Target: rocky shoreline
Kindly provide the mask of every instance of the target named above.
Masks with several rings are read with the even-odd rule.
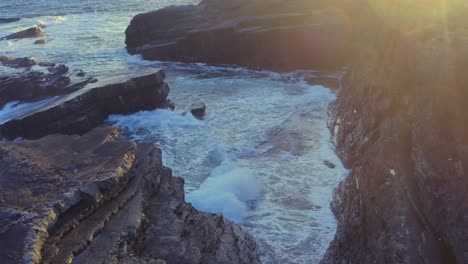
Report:
[[[167,99],[169,91],[164,72],[160,70],[150,75],[135,77],[123,82],[113,81],[105,86],[101,82],[85,84],[77,90],[69,89],[67,93],[45,106],[16,117],[0,125],[1,137],[11,139],[20,138],[32,140],[0,142],[0,259],[5,263],[213,263],[259,263],[256,243],[250,235],[239,226],[219,215],[200,212],[184,201],[183,179],[172,176],[171,170],[163,166],[160,150],[152,145],[118,140],[120,130],[114,127],[100,127],[109,114],[123,114],[174,106]],[[15,76],[19,81],[37,84],[23,75]],[[3,92],[8,93],[17,86],[3,86]],[[34,97],[17,98],[26,102]],[[12,83],[11,75],[5,82]],[[31,89],[37,91],[37,86],[31,85]]]
[[[127,51],[149,60],[201,62],[219,65],[227,64],[278,71],[302,69],[336,69],[348,65],[349,69],[342,81],[327,77],[311,79],[310,83],[324,83],[338,89],[338,98],[330,107],[330,129],[339,154],[350,173],[335,191],[331,206],[338,220],[337,232],[321,263],[468,263],[468,145],[467,92],[468,78],[464,71],[468,63],[466,8],[455,4],[449,17],[444,23],[427,24],[426,17],[390,21],[392,12],[401,11],[401,5],[389,5],[382,14],[366,1],[345,2],[296,0],[287,2],[278,0],[230,1],[205,0],[197,5],[171,7],[135,16],[126,31]],[[1,106],[13,100],[33,101],[53,95],[60,96],[53,103],[0,124],[0,137],[8,139],[22,138],[27,140],[0,143],[0,258],[8,263],[60,263],[64,260],[75,263],[89,263],[96,260],[106,263],[260,263],[256,244],[252,237],[240,227],[220,215],[199,212],[184,201],[183,180],[176,177],[162,164],[160,151],[152,145],[118,140],[119,128],[100,126],[110,114],[126,114],[144,110],[172,107],[167,98],[169,91],[163,71],[109,83],[84,83],[83,87],[63,93],[67,80],[56,90],[48,88],[55,82],[35,82],[35,76],[52,80],[64,80],[64,74],[51,71],[47,74],[32,73],[0,78]],[[3,87],[19,87],[18,80],[52,92],[20,98]],[[35,61],[2,59],[5,65],[30,65]],[[203,117],[205,106],[188,109]],[[24,31],[34,37],[43,31]],[[324,161],[331,169],[335,165]]]

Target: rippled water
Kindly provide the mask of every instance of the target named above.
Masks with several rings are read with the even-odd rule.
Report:
[[[212,212],[220,212],[247,228],[259,242],[263,263],[318,263],[336,231],[336,223],[329,206],[333,190],[346,173],[334,152],[326,125],[328,103],[335,99],[335,94],[325,87],[308,85],[303,78],[316,73],[306,71],[281,74],[263,71],[252,71],[240,68],[215,67],[199,64],[144,62],[139,57],[126,54],[123,33],[130,20],[136,13],[176,3],[172,1],[62,1],[51,5],[51,1],[4,1],[0,2],[0,15],[29,17],[13,24],[0,24],[0,36],[34,25],[40,22],[48,25],[45,29],[49,43],[45,45],[33,45],[34,40],[0,41],[0,54],[15,56],[33,56],[40,60],[67,64],[74,68],[80,68],[101,79],[111,79],[116,76],[151,73],[161,66],[168,72],[167,80],[171,88],[171,98],[178,107],[175,112],[160,110],[142,112],[127,116],[111,116],[107,122],[120,125],[124,131],[124,137],[153,143],[163,150],[165,164],[173,169],[175,175],[186,178],[187,199],[200,209]],[[204,120],[198,120],[189,114],[182,115],[185,105],[201,99],[207,105],[208,111]],[[27,104],[10,103],[0,111],[0,118],[8,118],[19,112],[48,103],[48,99],[37,103]],[[327,159],[338,166],[331,170],[322,163]],[[25,2],[30,7],[22,13]],[[178,1],[177,3],[191,3],[195,1]],[[12,71],[0,66],[0,71]]]

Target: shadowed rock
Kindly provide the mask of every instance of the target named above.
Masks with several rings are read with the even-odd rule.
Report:
[[[4,37],[0,38],[0,40],[6,40],[28,38],[33,38],[42,37],[45,35],[40,26],[35,26],[9,35]]]
[[[185,110],[185,113],[189,112],[195,117],[199,119],[203,118],[206,112],[206,106],[203,102],[199,101],[201,102],[195,102],[188,105]]]
[[[93,78],[78,78],[69,74],[67,75],[69,68],[63,65],[55,66],[52,64],[45,64],[39,63],[39,65],[46,66],[50,66],[48,71],[51,73],[46,73],[39,71],[35,71],[27,70],[21,73],[6,75],[0,75],[0,109],[7,103],[12,101],[25,102],[32,102],[54,96],[67,94],[82,88],[88,84],[97,81]],[[8,57],[0,56],[0,62],[3,58],[3,63],[12,67],[22,66],[21,67],[36,65],[36,63],[33,59],[27,58],[14,59]]]
[[[48,41],[44,39],[39,39],[41,40],[37,40],[33,43],[36,45],[43,45],[48,43]]]
[[[37,64],[37,62],[32,58],[25,57],[23,58],[14,58],[6,56],[0,55],[0,63],[5,66],[15,68],[26,68],[31,67]]]
[[[164,261],[168,263],[258,263],[255,241],[238,226],[218,215],[199,212],[184,201],[183,179],[172,177],[170,170],[162,165],[161,152],[152,145],[116,140],[120,130],[110,127],[95,129],[84,136],[51,135],[36,141],[6,142],[0,144],[0,259],[5,263],[133,263],[160,263]]]
[[[0,135],[5,138],[12,139],[19,137],[30,139],[35,139],[46,135],[55,133],[70,134],[84,134],[102,123],[110,114],[127,114],[145,110],[152,110],[156,108],[166,106],[166,101],[169,91],[169,87],[164,81],[165,76],[164,71],[160,70],[156,73],[131,79],[125,82],[106,85],[101,87],[96,84],[89,84],[84,88],[61,97],[49,104],[40,108],[19,116],[0,125]]]
[[[350,39],[351,26],[343,15],[332,8],[327,7],[327,1],[314,1],[296,0],[290,1],[268,0],[258,0],[252,1],[238,0],[230,1],[206,0],[197,5],[171,7],[135,16],[126,31],[126,42],[128,51],[133,54],[141,54],[146,60],[160,60],[194,62],[203,62],[215,64],[235,64],[249,67],[284,71],[302,68],[334,68],[342,66],[348,55],[348,43]]]
[[[0,18],[0,24],[3,23],[10,23],[20,21],[20,18]]]

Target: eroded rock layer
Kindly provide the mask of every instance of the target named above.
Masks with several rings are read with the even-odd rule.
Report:
[[[166,100],[169,92],[169,86],[164,82],[165,74],[160,69],[157,73],[134,78],[122,83],[111,84],[99,87],[99,83],[92,85],[88,85],[84,88],[64,96],[48,105],[40,108],[11,120],[0,125],[0,136],[5,138],[12,139],[19,137],[30,139],[36,139],[46,135],[55,133],[68,134],[84,134],[102,123],[110,114],[126,114],[144,110],[152,110],[159,107],[165,107],[167,102]]]
[[[0,143],[0,259],[5,263],[162,263],[248,263],[258,263],[255,241],[238,226],[218,215],[199,212],[184,201],[183,180],[172,176],[171,171],[162,165],[161,152],[152,145],[116,140],[120,131],[114,127],[97,128],[84,136],[51,135],[35,141],[7,142]]]

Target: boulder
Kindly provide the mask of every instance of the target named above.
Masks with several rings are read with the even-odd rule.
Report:
[[[19,137],[30,139],[36,139],[53,133],[72,134],[83,134],[91,130],[102,123],[110,114],[128,114],[144,110],[152,110],[156,108],[165,106],[167,97],[169,92],[169,86],[164,82],[165,76],[164,71],[160,70],[155,73],[144,76],[136,77],[124,82],[112,82],[108,85],[100,86],[99,83],[89,84],[83,89],[77,89],[74,87],[76,91],[61,97],[46,105],[15,117],[7,121],[0,125],[0,135],[5,138],[12,139]]]
[[[33,43],[36,45],[43,45],[48,43],[48,41],[44,39],[39,39],[41,40],[37,40]]]
[[[206,112],[206,105],[202,102],[194,102],[187,106],[186,111],[184,112],[189,112],[195,117],[200,119],[203,118]]]
[[[326,160],[322,162],[324,163],[324,165],[331,169],[337,168],[336,167],[336,165],[331,162],[327,160]]]
[[[184,201],[183,180],[172,176],[171,170],[163,166],[160,151],[151,144],[139,144],[127,141],[117,141],[119,129],[111,127],[97,128],[83,136],[51,135],[35,141],[0,142],[0,258],[3,263],[185,263],[241,263],[259,263],[255,241],[240,227],[218,215],[199,212]]]
[[[61,75],[66,74],[69,70],[69,69],[66,65],[62,64],[58,64],[60,65],[53,66],[46,69],[52,74],[57,75]]]
[[[43,37],[45,34],[39,26],[35,26],[30,28],[17,32],[4,37],[0,38],[0,40],[22,39],[23,38],[32,38]]]
[[[304,0],[285,1],[273,0],[256,0],[252,1],[240,0],[227,1],[211,0],[203,0],[199,5],[173,6],[156,11],[137,15],[132,20],[126,31],[127,50],[132,54],[141,54],[145,60],[154,60],[195,62],[202,62],[214,64],[234,64],[248,67],[284,71],[313,68],[320,69],[333,69],[343,66],[349,54],[349,43],[351,36],[351,26],[346,15],[329,6],[329,1],[320,0],[311,2]]]

